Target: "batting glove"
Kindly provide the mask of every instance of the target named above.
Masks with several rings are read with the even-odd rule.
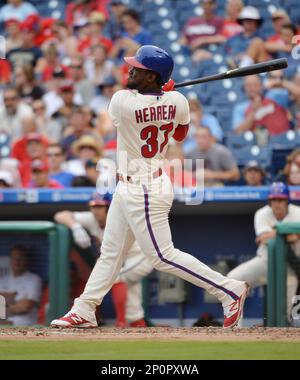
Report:
[[[175,81],[172,79],[170,79],[162,88],[163,91],[166,92],[174,91],[175,87]]]
[[[91,239],[90,237],[84,228],[78,223],[76,223],[71,229],[75,243],[80,247],[84,249],[90,247],[91,245]]]

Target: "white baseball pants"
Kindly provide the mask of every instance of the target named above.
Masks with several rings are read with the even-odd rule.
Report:
[[[153,268],[152,264],[145,256],[142,252],[137,243],[134,243],[130,250],[130,257],[126,259],[125,263],[121,270],[116,282],[125,282],[127,285],[126,317],[127,322],[133,322],[144,318],[144,310],[142,304],[142,285],[141,280],[152,272]]]
[[[126,252],[136,239],[143,253],[157,270],[168,272],[207,290],[211,294],[215,296],[224,305],[230,304],[236,300],[244,289],[244,283],[226,277],[212,270],[193,256],[174,248],[169,225],[168,216],[173,200],[173,190],[168,176],[164,174],[147,184],[130,183],[119,181],[108,214],[106,227],[101,248],[101,254],[93,270],[82,295],[75,300],[72,310],[80,316],[88,320],[93,320],[96,306],[100,304],[103,298],[111,288],[117,277],[123,264]]]

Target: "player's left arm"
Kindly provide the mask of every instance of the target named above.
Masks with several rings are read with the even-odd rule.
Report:
[[[189,129],[190,117],[190,113],[189,104],[187,100],[182,94],[178,93],[175,94],[178,98],[177,110],[178,114],[176,116],[177,120],[176,120],[178,124],[172,137],[178,142],[180,142],[184,140],[187,135]]]

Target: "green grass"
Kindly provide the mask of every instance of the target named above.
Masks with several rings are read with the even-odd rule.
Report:
[[[67,359],[71,360],[88,359],[100,360],[129,359],[133,360],[138,359],[151,360],[175,360],[179,359],[183,360],[222,359],[300,359],[300,342],[197,342],[193,341],[177,342],[150,342],[132,341],[128,342],[120,341],[108,342],[98,341],[32,341],[0,340],[0,359]]]

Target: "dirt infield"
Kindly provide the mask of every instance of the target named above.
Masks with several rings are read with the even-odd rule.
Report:
[[[70,340],[99,341],[134,341],[138,340],[149,341],[241,341],[259,341],[282,342],[300,342],[300,329],[292,328],[264,328],[260,327],[236,329],[227,331],[220,328],[209,327],[207,328],[182,328],[160,327],[154,327],[150,328],[126,329],[105,328],[87,329],[83,330],[77,329],[30,328],[19,329],[17,328],[6,328],[0,329],[0,340],[37,340],[66,341]]]

